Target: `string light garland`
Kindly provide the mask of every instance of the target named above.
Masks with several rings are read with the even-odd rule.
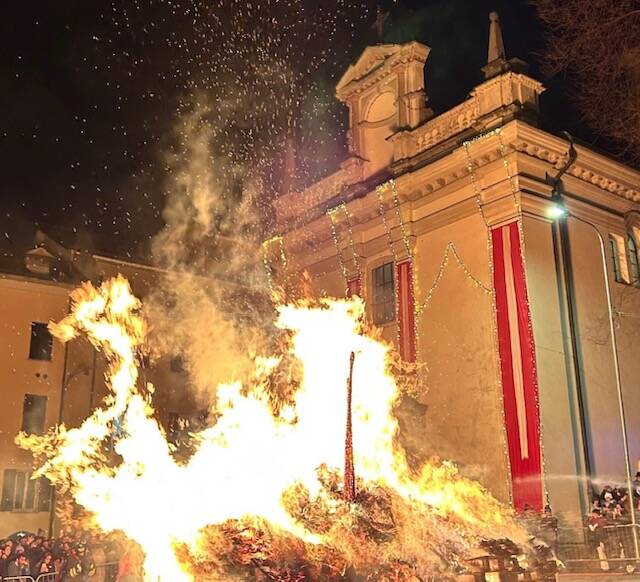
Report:
[[[497,128],[496,133],[498,138],[501,158],[511,189],[511,191],[518,218],[519,231],[521,231],[522,207],[518,195],[518,191],[515,179],[511,173],[506,155],[506,148],[502,138],[502,133],[501,128]]]
[[[398,257],[394,245],[390,227],[387,220],[383,197],[388,185],[387,183],[377,186],[376,191],[378,202],[379,214],[380,214],[386,235],[388,239],[388,244],[395,263],[399,262],[398,261]]]
[[[512,475],[511,462],[508,447],[505,406],[501,375],[501,362],[499,353],[499,340],[496,317],[497,308],[495,289],[492,285],[492,291],[490,295],[492,311],[491,318],[491,325],[493,349],[493,353],[497,355],[497,364],[494,368],[495,372],[495,384],[498,388],[497,392],[499,401],[499,413],[502,420],[502,431],[503,457],[505,461],[508,475]],[[470,155],[470,146],[478,141],[493,136],[493,131],[464,142],[463,147],[466,157],[468,171],[478,211],[485,226],[487,255],[488,259],[490,280],[494,282],[495,268],[493,261],[493,246],[491,238],[491,230],[485,215],[481,198],[481,190],[475,172],[475,167]],[[506,485],[510,504],[513,505],[513,490],[511,480],[507,476]]]
[[[419,349],[420,341],[419,326],[416,296],[417,285],[416,278],[416,272],[414,260],[414,254],[412,250],[408,233],[402,216],[396,182],[393,178],[390,182],[393,202],[398,220],[404,246],[410,264],[411,274],[410,287],[409,291],[413,307],[413,347],[416,360],[419,356]]]
[[[434,281],[421,302],[417,302],[417,284],[414,254],[411,247],[408,231],[402,217],[395,179],[388,182],[377,188],[379,209],[392,254],[396,262],[398,258],[393,245],[393,241],[385,210],[383,197],[384,191],[390,187],[392,194],[393,205],[396,212],[404,246],[407,255],[411,263],[412,278],[410,291],[413,297],[414,311],[414,333],[416,353],[419,342],[419,318],[429,305],[442,278],[452,255],[456,262],[462,269],[466,277],[470,279],[475,286],[487,293],[491,293],[491,289],[473,274],[460,256],[453,242],[449,242],[446,247]]]
[[[354,263],[358,277],[361,279],[361,285],[362,283],[362,271],[360,262],[360,258],[356,251],[353,230],[351,219],[347,206],[344,202],[339,206],[344,212],[345,216],[345,220],[347,227],[348,239],[349,245],[351,249]]]
[[[443,277],[451,256],[455,259],[458,265],[463,271],[466,276],[473,282],[476,287],[480,289],[486,294],[492,294],[492,289],[487,286],[474,275],[460,256],[456,248],[454,243],[450,241],[446,247],[439,268],[432,284],[421,304],[416,307],[416,314],[420,316],[429,305]]]
[[[391,183],[392,197],[401,232],[406,253],[408,257],[412,260],[413,258],[413,253],[411,247],[409,238],[405,224],[402,218],[400,207],[399,199],[395,180],[391,180],[390,183]]]
[[[526,260],[525,243],[522,206],[518,194],[518,189],[515,178],[511,173],[506,155],[506,148],[502,138],[501,128],[498,128],[497,133],[499,144],[501,157],[510,186],[517,215],[517,227],[520,245],[520,256],[525,274],[526,281]],[[530,352],[534,369],[535,403],[536,411],[539,419],[541,419],[541,414],[539,396],[539,386],[538,382],[536,353],[535,351],[533,326],[531,316],[531,310],[527,288],[526,306],[528,335]],[[541,468],[544,498],[548,501],[549,497],[549,493],[545,477],[546,475],[546,468],[542,433],[543,429],[541,420],[539,422],[539,445],[541,453]]]
[[[494,281],[493,247],[491,236],[491,228],[486,218],[481,198],[481,192],[470,153],[470,145],[496,135],[498,141],[501,160],[509,182],[516,212],[516,223],[520,245],[520,255],[526,278],[526,264],[522,206],[519,199],[516,181],[509,168],[506,149],[502,136],[502,128],[500,127],[463,143],[467,159],[467,165],[478,209],[487,229],[487,243],[491,280]],[[542,423],[539,422],[539,445],[541,456],[541,468],[543,488],[543,498],[549,500],[549,494],[545,477],[546,469],[542,430]],[[535,356],[535,347],[533,343],[533,329],[531,317],[531,309],[527,293],[526,303],[527,311],[527,325],[529,333],[529,339],[534,369],[537,371],[537,364]],[[511,473],[511,463],[506,444],[506,424],[504,398],[500,389],[503,432],[504,452],[510,475]],[[539,384],[536,371],[534,378],[536,411],[540,420]],[[494,351],[499,354],[498,347],[498,336],[495,315],[492,319],[492,333],[494,337]],[[491,292],[493,313],[497,312],[495,289]],[[497,383],[501,388],[502,384],[498,365],[497,374]],[[513,491],[509,485],[510,502],[513,503]]]
[[[276,235],[262,242],[263,264],[265,268],[266,276],[271,296],[275,298],[275,283],[273,277],[269,254],[271,248],[274,244],[278,244],[279,248],[279,257],[285,278],[287,277],[287,271],[288,265],[284,243],[283,236]]]
[[[388,241],[389,248],[394,260],[393,270],[394,286],[394,293],[397,293],[399,286],[397,268],[398,260],[398,256],[394,245],[390,227],[387,219],[384,201],[384,194],[391,184],[395,187],[395,179],[380,185],[376,188],[376,192],[378,200],[378,207],[384,228]],[[396,338],[397,346],[401,347],[401,341],[399,319],[399,300],[394,300],[394,308],[396,327]],[[411,290],[414,306],[414,351],[418,359],[418,346],[417,329],[415,313],[415,297],[412,280],[411,285]],[[413,264],[411,264],[412,279],[413,279]],[[412,261],[412,258],[409,254],[409,260]]]
[[[393,205],[407,258],[411,265],[411,293],[414,300],[414,339],[417,358],[418,328],[418,319],[431,303],[437,289],[452,258],[475,287],[491,297],[492,316],[491,321],[494,354],[499,354],[497,324],[495,319],[496,307],[496,299],[494,286],[483,283],[481,279],[474,275],[461,257],[454,243],[450,240],[445,249],[437,273],[431,286],[419,305],[415,300],[417,286],[414,265],[415,259],[407,227],[403,219],[395,179],[376,187],[379,213],[382,221],[390,252],[397,266],[399,257],[395,245],[385,206],[385,193],[390,190]],[[524,242],[522,220],[522,212],[516,180],[510,169],[507,150],[502,135],[502,128],[498,128],[462,143],[466,158],[467,168],[478,212],[486,228],[486,239],[490,279],[494,280],[493,247],[491,236],[491,227],[486,215],[482,199],[482,189],[476,173],[477,164],[472,158],[471,149],[474,144],[492,137],[497,137],[501,161],[509,183],[517,215],[517,226],[520,238],[520,252],[524,266]],[[354,257],[354,264],[360,276],[363,272],[356,252],[351,219],[345,203],[326,211],[330,219],[332,233],[342,274],[348,288],[348,273],[338,236],[336,212],[341,209],[345,214],[349,245]],[[508,474],[511,474],[511,462],[507,447],[506,423],[503,391],[499,388],[498,395],[501,403],[500,412],[502,417],[503,451]],[[543,477],[544,498],[548,500],[548,493],[544,479],[545,470],[541,428],[540,431],[540,445]],[[531,339],[533,338],[530,306],[527,297],[528,322]],[[507,478],[507,488],[511,502],[513,502],[513,492],[511,480]],[[495,369],[497,386],[502,387],[499,364]],[[394,286],[398,290],[398,271],[394,268]],[[397,324],[397,341],[400,346],[400,330]],[[539,397],[536,393],[536,404],[539,413]],[[395,309],[398,322],[398,302],[396,301]],[[531,345],[531,353],[535,354]]]
[[[335,247],[340,270],[342,274],[345,287],[345,296],[349,296],[348,273],[344,259],[342,254],[342,250],[340,246],[340,242],[337,231],[336,213],[339,207],[334,207],[327,210],[326,213],[330,221],[331,232]]]

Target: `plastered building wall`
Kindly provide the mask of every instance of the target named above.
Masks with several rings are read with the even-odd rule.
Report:
[[[600,247],[597,236],[591,227],[569,218],[569,232],[571,244],[571,257],[575,287],[580,370],[582,374],[590,461],[592,473],[596,481],[625,483],[625,462],[619,401],[616,383],[605,286]],[[636,472],[640,453],[640,397],[639,393],[640,365],[640,288],[615,282],[611,255],[608,245],[609,233],[625,233],[624,221],[587,214],[587,218],[597,225],[605,241],[605,252],[613,300],[615,308],[614,320],[621,373],[622,396],[626,417],[632,475]]]
[[[0,351],[0,384],[2,388],[2,405],[0,409],[0,479],[5,469],[15,469],[21,471],[32,471],[32,455],[18,447],[14,441],[22,426],[24,394],[35,394],[47,397],[45,430],[58,421],[59,399],[64,363],[64,347],[59,344],[53,346],[52,359],[48,361],[29,359],[29,351],[32,322],[46,322],[64,317],[68,303],[68,288],[43,282],[35,283],[24,278],[7,276],[0,278],[0,333],[3,342]],[[21,529],[48,529],[49,512],[27,511],[0,511],[0,538]]]

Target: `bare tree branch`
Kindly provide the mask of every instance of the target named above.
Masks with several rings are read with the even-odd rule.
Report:
[[[572,96],[584,121],[596,132],[619,143],[621,152],[626,152],[636,161],[640,161],[640,17],[640,0],[531,0],[536,7],[540,18],[548,27],[548,41],[543,68],[548,75],[555,75],[564,72],[572,79],[575,89]]]

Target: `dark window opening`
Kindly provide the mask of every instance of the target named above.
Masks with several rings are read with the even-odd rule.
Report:
[[[36,322],[32,322],[31,327],[31,334],[29,354],[29,359],[48,361],[52,359],[52,348],[53,342],[51,334],[46,323]]]
[[[30,394],[26,394],[24,398],[23,405],[22,430],[28,434],[33,434],[40,435],[44,432],[47,402],[47,397],[45,396]]]
[[[395,299],[394,276],[394,264],[390,262],[374,269],[372,273],[373,277],[373,296],[372,300],[373,318],[373,323],[378,325],[388,323],[395,320]]]
[[[51,486],[46,478],[32,479],[30,473],[26,471],[20,471],[12,469],[5,469],[3,473],[2,493],[2,497],[0,501],[0,511],[38,511],[42,512],[49,511],[50,507],[51,493]]]

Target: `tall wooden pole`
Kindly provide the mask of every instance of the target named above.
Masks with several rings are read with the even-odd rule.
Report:
[[[355,353],[351,351],[350,358],[350,363],[349,374],[347,382],[347,412],[346,427],[345,450],[344,477],[344,500],[347,502],[354,502],[356,497],[355,478],[353,455],[352,415],[352,381]]]

